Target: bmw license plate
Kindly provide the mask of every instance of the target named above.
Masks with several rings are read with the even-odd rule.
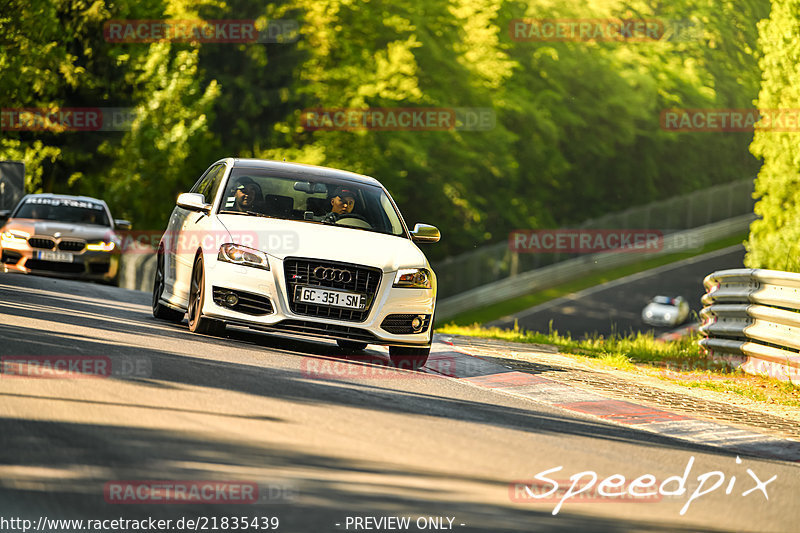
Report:
[[[359,310],[365,309],[366,305],[366,297],[364,294],[333,290],[323,289],[305,286],[298,286],[296,302]]]
[[[40,251],[37,258],[41,260],[57,262],[72,263],[73,261],[73,254],[67,252],[49,251]]]

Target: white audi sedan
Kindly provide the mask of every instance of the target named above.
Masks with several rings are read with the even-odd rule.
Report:
[[[441,236],[437,228],[419,223],[410,232],[388,191],[374,178],[336,169],[274,161],[228,158],[214,163],[187,193],[180,194],[159,245],[152,303],[154,317],[180,322],[187,313],[191,332],[220,335],[227,324],[335,340],[345,351],[361,351],[369,344],[388,345],[391,360],[396,366],[415,369],[424,365],[430,352],[437,286],[435,275],[417,243],[437,242]]]

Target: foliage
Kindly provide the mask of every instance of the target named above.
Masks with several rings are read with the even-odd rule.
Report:
[[[139,113],[129,132],[2,132],[0,158],[24,158],[28,164],[30,189],[104,196],[117,214],[132,219],[139,228],[163,228],[176,193],[187,189],[210,163],[224,156],[261,157],[340,167],[375,176],[388,186],[410,223],[429,222],[441,227],[444,241],[426,251],[438,258],[504,239],[511,229],[572,225],[593,216],[755,174],[759,162],[747,153],[748,134],[700,134],[662,131],[659,113],[666,108],[749,107],[759,83],[756,21],[768,15],[767,0],[747,0],[723,10],[712,0],[685,0],[667,5],[642,1],[600,0],[562,4],[543,0],[279,0],[260,4],[248,0],[0,0],[0,64],[3,107],[131,107]],[[103,37],[103,23],[113,19],[216,19],[297,20],[300,40],[263,43],[113,43]],[[303,108],[399,107],[490,108],[496,120],[487,131],[309,131],[300,123]],[[523,42],[512,39],[509,22],[524,18],[580,18],[685,19],[703,27],[695,40],[671,42]]]
[[[749,267],[781,270],[800,271],[798,257],[800,237],[800,220],[797,215],[800,205],[800,138],[797,132],[765,130],[756,132],[751,149],[756,156],[763,158],[764,162],[756,182],[756,195],[759,199],[754,210],[761,218],[752,224],[747,249],[746,263]],[[800,2],[789,0],[774,0],[770,17],[759,24],[760,36],[759,42],[764,54],[760,62],[763,78],[758,100],[758,108],[762,110],[800,110],[800,74],[797,67],[800,62]]]

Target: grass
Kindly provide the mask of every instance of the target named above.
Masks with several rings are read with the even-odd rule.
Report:
[[[450,324],[437,329],[438,333],[490,338],[513,342],[543,344],[558,346],[559,352],[587,357],[609,364],[613,363],[620,369],[630,369],[637,363],[648,363],[686,369],[692,369],[709,366],[706,356],[702,354],[694,336],[688,336],[678,341],[668,342],[656,341],[651,334],[633,333],[626,336],[614,335],[607,338],[596,336],[583,339],[573,339],[569,334],[562,335],[552,329],[549,333],[521,330],[517,325],[512,329],[486,328],[476,324],[469,326],[461,326]]]
[[[706,253],[742,243],[747,237],[747,233],[711,242],[705,245],[697,251],[665,255],[648,259],[632,264],[596,273],[537,292],[521,296],[478,309],[464,312],[447,319],[447,323],[464,326],[476,323],[483,324],[502,318],[551,300],[616,279]]]
[[[460,314],[448,320],[448,324],[435,328],[438,333],[479,337],[522,343],[546,344],[558,347],[561,353],[570,355],[590,365],[644,374],[684,386],[740,395],[751,400],[790,407],[800,407],[800,388],[791,383],[769,378],[749,375],[722,362],[709,360],[696,344],[700,334],[689,335],[677,341],[663,342],[655,340],[652,334],[633,333],[626,336],[614,335],[606,338],[596,336],[577,340],[552,330],[547,333],[521,330],[517,325],[512,329],[488,328],[481,325],[556,298],[629,275],[684,259],[742,243],[748,235],[743,234],[712,242],[695,252],[674,254],[649,259],[633,264],[597,273],[535,293],[525,295],[476,310]]]
[[[637,333],[624,336],[614,335],[608,338],[600,336],[577,340],[552,330],[548,333],[524,331],[516,326],[512,329],[486,328],[476,324],[469,326],[450,324],[437,329],[438,333],[469,336],[502,340],[511,342],[556,345],[560,352],[597,366],[633,372],[639,372],[683,386],[736,394],[757,401],[789,407],[800,407],[800,387],[775,379],[749,375],[722,362],[709,360],[697,344],[698,334],[689,335],[679,340],[667,342],[658,341],[650,334]]]

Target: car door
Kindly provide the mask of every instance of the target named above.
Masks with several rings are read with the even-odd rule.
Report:
[[[197,224],[209,217],[204,213],[190,210],[176,206],[170,219],[167,230],[169,251],[168,259],[165,263],[167,280],[167,289],[174,297],[173,303],[186,307],[188,303],[188,297],[193,263],[196,250],[196,245],[202,238],[202,226]],[[189,192],[204,194],[207,204],[214,201],[213,193],[217,190],[225,168],[225,163],[217,163],[209,168],[195,184]]]

